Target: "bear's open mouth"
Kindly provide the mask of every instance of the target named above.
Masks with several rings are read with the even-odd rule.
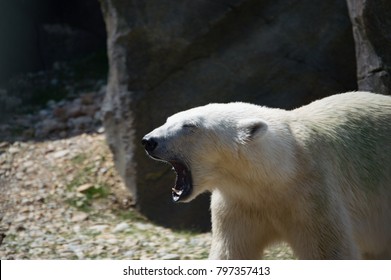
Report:
[[[192,190],[192,178],[190,170],[188,169],[186,165],[178,161],[171,161],[169,162],[173,167],[173,169],[176,173],[176,180],[175,185],[172,189],[172,198],[174,202],[177,202],[189,196]]]

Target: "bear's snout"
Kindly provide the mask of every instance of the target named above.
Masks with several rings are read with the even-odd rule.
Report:
[[[158,143],[155,138],[151,137],[149,137],[145,136],[142,140],[141,143],[144,147],[147,152],[153,152],[156,148],[158,145]]]

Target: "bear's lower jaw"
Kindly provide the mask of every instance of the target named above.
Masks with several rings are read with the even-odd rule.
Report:
[[[188,169],[186,165],[178,161],[170,161],[172,162],[168,162],[173,166],[173,168],[176,173],[176,179],[175,186],[172,190],[172,198],[174,202],[178,202],[182,200],[187,198],[192,192],[193,187],[192,184],[192,178],[190,170]]]

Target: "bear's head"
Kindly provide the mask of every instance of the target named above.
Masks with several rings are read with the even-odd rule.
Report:
[[[172,190],[173,201],[188,202],[204,191],[210,191],[225,184],[241,180],[241,176],[251,177],[253,166],[262,162],[261,158],[255,158],[256,151],[261,151],[262,142],[267,141],[265,136],[269,131],[268,123],[259,116],[259,106],[243,103],[230,103],[226,104],[211,104],[178,113],[168,118],[166,123],[144,136],[142,143],[148,155],[154,159],[170,163],[177,174],[176,183]]]

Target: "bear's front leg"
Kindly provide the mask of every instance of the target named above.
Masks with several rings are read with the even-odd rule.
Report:
[[[289,242],[296,255],[301,259],[316,259],[337,260],[346,259],[351,260],[360,258],[359,251],[354,241],[351,227],[347,211],[336,203],[334,203],[332,207],[328,207],[324,209],[320,207],[315,211],[307,210],[307,217],[301,217],[302,222],[296,224],[295,232],[291,234],[291,239]]]
[[[259,259],[261,256],[264,248],[267,244],[268,239],[266,234],[263,229],[261,222],[255,221],[253,215],[257,215],[254,213],[249,213],[252,211],[236,204],[227,202],[218,195],[214,193],[212,197],[211,209],[212,213],[212,244],[209,259]]]

